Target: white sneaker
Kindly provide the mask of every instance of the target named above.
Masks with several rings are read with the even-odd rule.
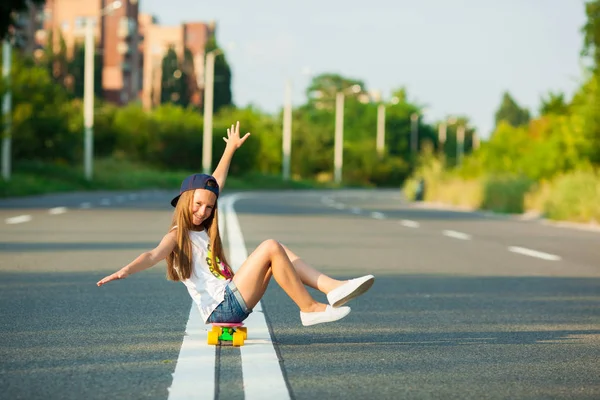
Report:
[[[321,323],[332,322],[341,319],[350,313],[351,309],[348,307],[334,308],[327,304],[326,310],[321,312],[300,312],[300,316],[301,320],[303,326],[308,326],[317,324]]]
[[[374,275],[367,275],[362,277],[350,280],[346,283],[328,293],[327,296],[329,303],[334,307],[339,307],[346,303],[350,300],[366,292],[374,283]]]

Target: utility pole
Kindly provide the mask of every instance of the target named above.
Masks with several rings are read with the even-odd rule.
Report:
[[[340,184],[342,180],[343,149],[343,136],[344,104],[344,93],[339,91],[336,95],[335,129],[334,150],[334,180],[336,184]]]
[[[214,90],[214,68],[216,53],[220,50],[218,49],[206,53],[205,71],[204,92],[204,101],[203,146],[202,161],[203,173],[207,174],[211,174],[212,158],[212,144],[213,112]]]
[[[462,162],[464,151],[465,126],[463,125],[459,125],[457,129],[457,163],[459,166],[462,165]]]
[[[283,138],[282,143],[283,149],[282,170],[283,180],[287,182],[290,178],[291,171],[291,147],[292,143],[291,139],[292,129],[292,88],[291,81],[287,79],[285,87],[285,94],[283,116]]]
[[[84,75],[84,170],[86,179],[91,181],[93,173],[93,165],[92,161],[93,155],[93,148],[94,100],[94,50],[95,52],[93,17],[86,18],[85,35]]]
[[[418,151],[418,132],[419,114],[415,113],[411,114],[411,152],[415,157]]]
[[[382,157],[384,153],[385,139],[385,104],[379,104],[377,110],[377,124],[376,143],[376,147],[379,157]]]
[[[2,146],[2,173],[3,179],[7,181],[10,180],[11,174],[11,131],[12,127],[11,94],[11,59],[12,47],[8,37],[6,37],[3,42],[3,58],[2,77],[6,85],[7,90],[4,94],[2,104],[2,111],[4,124]]]
[[[438,149],[440,156],[444,155],[445,153],[445,145],[447,133],[447,125],[445,122],[441,122],[439,126],[438,131]]]

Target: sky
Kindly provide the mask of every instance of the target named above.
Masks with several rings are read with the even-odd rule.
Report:
[[[453,115],[466,115],[482,138],[489,138],[494,126],[494,114],[500,104],[503,92],[508,91],[518,103],[537,116],[541,97],[551,92],[564,92],[569,100],[582,82],[584,76],[580,54],[583,41],[581,28],[585,22],[584,0],[261,0],[140,0],[141,12],[156,15],[161,25],[177,25],[183,22],[216,21],[218,43],[224,49],[233,74],[232,90],[235,104],[242,107],[251,104],[266,112],[275,113],[283,107],[285,80],[292,80],[294,105],[306,102],[305,90],[313,76],[323,73],[337,73],[345,77],[362,80],[368,90],[379,90],[386,100],[395,89],[406,87],[409,99],[426,107],[425,121],[434,122]]]

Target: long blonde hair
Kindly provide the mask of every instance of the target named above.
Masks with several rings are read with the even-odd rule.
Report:
[[[189,279],[192,273],[192,244],[189,235],[189,230],[198,230],[198,227],[193,225],[192,220],[191,204],[193,200],[194,191],[190,190],[181,194],[173,215],[170,230],[177,226],[176,232],[177,244],[173,250],[166,258],[167,264],[167,277],[169,280],[178,281]],[[217,260],[221,262],[231,276],[233,276],[233,272],[227,262],[218,227],[218,201],[215,205],[210,216],[200,225],[200,229],[207,229],[209,238],[211,261],[213,266],[218,270]]]

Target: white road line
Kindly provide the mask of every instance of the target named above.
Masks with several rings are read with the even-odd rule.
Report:
[[[57,207],[49,209],[49,214],[54,215],[62,214],[67,212],[67,208],[65,207]]]
[[[336,203],[335,205],[334,203],[334,207],[339,210],[341,210],[346,208],[345,204],[340,203]]]
[[[129,194],[128,196],[129,200],[134,200],[138,198],[138,195],[136,194]]]
[[[242,368],[244,395],[245,400],[261,400],[266,398],[281,399],[291,399],[288,391],[262,309],[260,301],[255,307],[253,312],[245,322],[248,329],[248,345],[240,347],[242,362]],[[230,250],[230,261],[235,270],[247,259],[247,252],[239,223],[233,207],[236,200],[244,195],[233,195],[225,206],[224,210],[227,220],[227,227],[228,243]]]
[[[213,399],[215,391],[215,355],[216,347],[207,344],[207,330],[200,328],[205,326],[203,321],[195,304],[192,304],[186,330],[173,376],[173,381],[169,391],[168,400],[199,399],[197,398]]]
[[[100,201],[100,205],[105,206],[109,206],[111,203],[110,199],[105,198]]]
[[[357,207],[353,207],[351,210],[352,213],[355,214],[359,214],[361,213],[361,209]]]
[[[179,354],[171,385],[168,389],[169,393],[168,400],[180,400],[202,398],[213,399],[215,391],[215,357],[216,347],[207,344],[207,327],[202,320],[196,305],[192,302],[191,308],[183,342]],[[225,209],[230,198],[225,197],[220,202],[223,212],[219,221],[219,231],[224,233],[225,221]]]
[[[91,203],[88,202],[84,202],[80,204],[80,208],[84,209],[88,209],[92,207]]]
[[[259,303],[244,324],[248,329],[248,338],[241,348],[243,383],[245,399],[249,400],[269,398],[286,399],[290,398],[260,303]],[[169,391],[169,400],[205,398],[210,399],[214,398],[215,389],[215,347],[207,344],[206,339],[207,331],[194,303],[192,305],[184,339],[173,375],[173,381]],[[227,234],[230,253],[230,262],[235,271],[246,260],[247,254],[243,237],[233,206],[234,202],[243,195],[224,196],[219,205],[223,213],[219,221],[219,230]]]
[[[8,224],[17,224],[27,222],[32,220],[32,219],[31,215],[22,215],[18,216],[5,219],[5,223]]]
[[[410,220],[401,220],[399,223],[405,227],[416,228],[420,227],[420,226],[419,222]]]
[[[371,215],[372,218],[379,219],[381,220],[386,218],[386,217],[383,213],[379,212],[372,212]]]
[[[515,246],[511,246],[507,249],[512,252],[539,258],[546,260],[552,261],[556,261],[561,260],[561,257],[556,255],[551,254],[533,250],[521,247]]]
[[[454,238],[464,240],[469,240],[471,239],[471,235],[464,233],[456,231],[450,230],[444,230],[443,233],[443,235]]]

